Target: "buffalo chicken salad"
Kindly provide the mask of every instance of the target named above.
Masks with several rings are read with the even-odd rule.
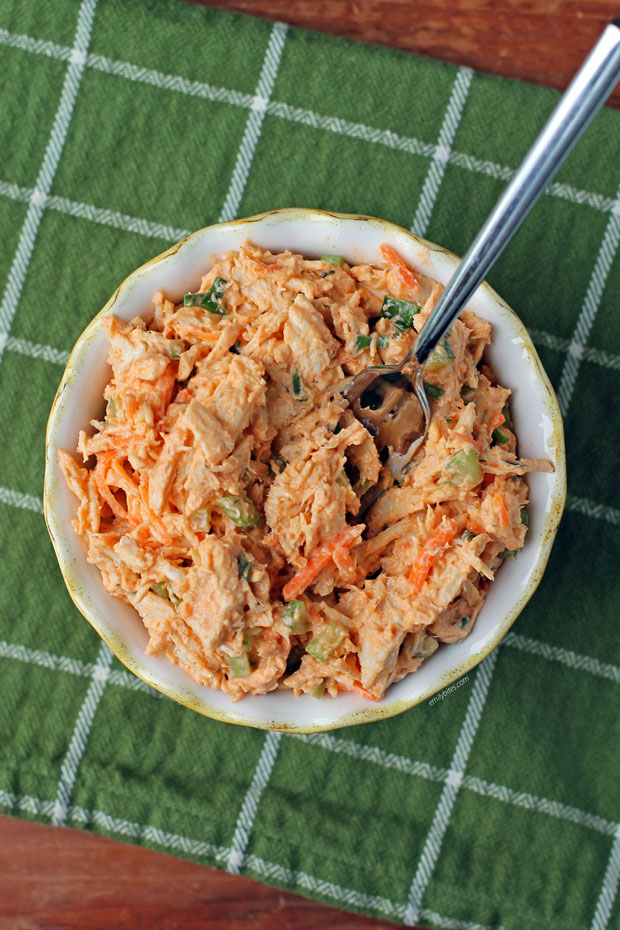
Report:
[[[491,324],[466,309],[427,361],[423,380],[433,408],[428,435],[399,482],[394,483],[369,431],[354,417],[342,392],[349,378],[369,366],[400,363],[441,294],[441,285],[411,269],[391,246],[382,246],[376,262],[352,265],[335,254],[313,259],[287,251],[275,255],[248,242],[221,256],[203,278],[199,288],[177,303],[160,291],[154,295],[151,321],[105,316],[111,375],[104,392],[105,415],[79,434],[78,459],[62,449],[57,455],[67,483],[79,501],[74,525],[108,592],[136,609],[149,636],[147,651],[180,665],[195,681],[227,692],[234,699],[284,688],[318,697],[351,690],[378,701],[391,684],[416,671],[442,643],[461,641],[471,632],[497,570],[523,546],[527,530],[527,471],[551,471],[547,461],[520,459],[509,409],[509,395],[483,357],[492,337]],[[360,518],[360,500],[381,480],[387,489]]]

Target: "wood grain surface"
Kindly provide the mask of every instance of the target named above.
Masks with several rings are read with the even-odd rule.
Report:
[[[203,4],[283,21],[298,26],[389,46],[476,68],[482,71],[564,89],[606,24],[620,13],[620,0],[214,0],[190,0]],[[620,86],[609,102],[620,107]]]
[[[117,842],[80,831],[47,826],[0,816],[0,930],[394,930],[394,924],[366,918],[312,902],[294,894],[279,891],[245,877],[235,876],[149,850]]]
[[[362,918],[238,876],[233,876],[165,855],[84,833],[0,817],[0,930],[242,930],[365,930],[386,930],[394,924]],[[564,89],[607,21],[620,14],[620,0],[223,0],[209,1],[209,5],[276,19],[300,26],[411,51],[498,74]],[[610,101],[620,107],[620,89]]]

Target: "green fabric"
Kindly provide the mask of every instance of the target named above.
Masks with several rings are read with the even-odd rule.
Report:
[[[620,370],[620,199],[620,113],[607,109],[597,119],[489,278],[528,324],[565,409],[569,478],[569,503],[544,581],[504,643],[458,690],[391,720],[313,737],[282,736],[211,722],[153,693],[123,669],[75,610],[64,588],[41,515],[44,426],[68,349],[125,275],[183,234],[234,212],[241,216],[287,204],[379,215],[416,230],[462,254],[557,98],[548,90],[475,74],[426,59],[290,29],[285,35],[270,23],[165,0],[66,0],[62,3],[0,0],[0,332],[4,349],[0,366],[0,528],[2,533],[0,647],[0,809],[24,818],[68,824],[223,867],[361,912],[443,928],[503,927],[507,930],[571,930],[620,926],[620,777],[620,645],[617,558],[619,526],[615,402]]]

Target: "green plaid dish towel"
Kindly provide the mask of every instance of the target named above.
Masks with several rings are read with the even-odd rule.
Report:
[[[382,216],[463,254],[556,101],[556,93],[408,55],[168,0],[0,1],[0,531],[2,535],[0,633],[0,812],[80,828],[184,856],[370,915],[451,930],[601,930],[620,927],[620,587],[617,564],[620,517],[615,399],[620,385],[620,113],[607,108],[596,120],[491,275],[491,283],[525,319],[558,394],[565,418],[569,475],[567,511],[541,587],[502,644],[452,692],[391,720],[314,736],[281,735],[212,722],[160,696],[123,669],[72,605],[57,567],[41,513],[45,421],[69,351],[82,329],[129,272],[192,229],[279,206],[307,206]]]

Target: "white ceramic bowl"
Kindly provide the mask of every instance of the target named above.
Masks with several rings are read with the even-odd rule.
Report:
[[[57,449],[75,450],[79,430],[103,413],[102,391],[111,373],[106,361],[108,346],[101,319],[112,312],[124,320],[151,313],[153,292],[162,288],[177,301],[188,290],[196,290],[201,277],[222,251],[237,249],[246,238],[273,251],[290,249],[311,257],[323,254],[343,254],[349,262],[378,261],[380,243],[390,243],[414,268],[445,284],[459,261],[453,254],[390,223],[373,218],[299,209],[284,209],[199,230],[131,274],[80,336],[70,357],[50,414],[47,434],[44,503],[46,521],[65,582],[74,603],[127,668],[155,688],[200,713],[219,720],[263,728],[308,732],[367,722],[395,715],[430,697],[477,665],[502,639],[541,580],[565,501],[565,457],[562,423],[557,400],[526,329],[517,316],[488,285],[481,286],[467,306],[493,324],[493,341],[487,355],[503,384],[513,390],[512,405],[521,455],[551,459],[555,472],[528,475],[530,525],[524,549],[501,568],[470,636],[458,644],[444,645],[413,674],[391,687],[377,704],[350,693],[320,700],[283,691],[233,701],[225,694],[195,683],[186,673],[163,657],[145,656],[147,634],[136,611],[105,592],[98,569],[87,563],[85,546],[71,527],[77,502],[66,486],[57,463]]]

